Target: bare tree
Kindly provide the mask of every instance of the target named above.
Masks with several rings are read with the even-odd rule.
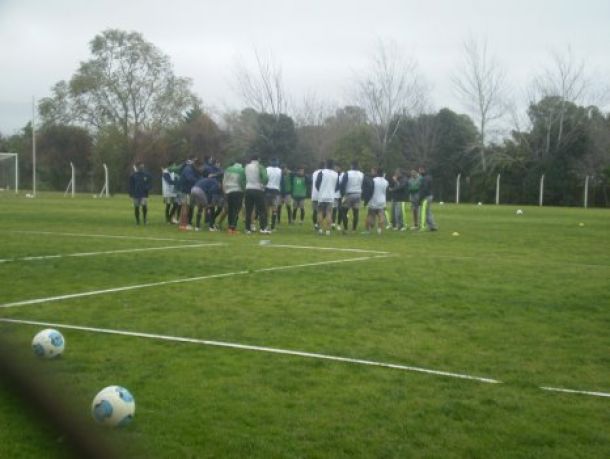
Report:
[[[374,130],[378,146],[377,159],[380,164],[386,153],[388,146],[397,134],[402,118],[411,114],[423,105],[423,101],[425,94],[424,88],[420,83],[416,61],[403,55],[395,43],[389,44],[379,41],[368,67],[356,81],[356,95],[358,102],[366,111],[368,119]]]
[[[332,116],[337,108],[331,103],[320,99],[316,93],[312,91],[308,91],[304,96],[301,103],[295,106],[294,111],[295,124],[299,127],[308,126],[322,126],[328,118]]]
[[[463,60],[459,69],[452,79],[457,92],[464,105],[471,113],[477,122],[480,132],[480,163],[483,171],[487,171],[486,145],[491,124],[504,116],[506,109],[504,97],[505,87],[505,74],[503,69],[493,57],[489,57],[487,51],[487,42],[478,43],[473,37],[463,43]]]
[[[564,136],[564,124],[566,119],[567,103],[581,103],[586,96],[589,86],[589,81],[585,73],[585,65],[583,60],[576,60],[570,47],[562,54],[556,51],[551,52],[551,65],[546,68],[534,79],[529,92],[530,105],[547,98],[555,98],[557,102],[552,109],[546,113],[546,139],[544,153],[549,155],[552,142],[551,136],[554,125],[558,126],[555,142],[557,149],[561,147]]]
[[[270,52],[264,55],[256,49],[254,49],[255,64],[254,69],[250,69],[243,59],[239,58],[236,64],[235,69],[236,90],[246,105],[260,113],[266,113],[271,114],[278,118],[280,114],[287,112],[288,104],[282,74],[282,68],[276,61]]]

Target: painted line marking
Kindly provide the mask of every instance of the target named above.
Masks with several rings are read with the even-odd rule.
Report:
[[[71,237],[107,238],[112,239],[148,240],[149,241],[172,241],[192,243],[197,241],[194,239],[167,238],[155,237],[147,237],[133,236],[117,235],[95,234],[60,232],[44,231],[22,230],[8,230],[7,232],[22,234],[66,236]]]
[[[189,248],[208,247],[226,245],[223,243],[204,243],[200,244],[184,244],[171,246],[153,247],[144,248],[124,249],[104,251],[94,252],[82,252],[78,253],[62,254],[39,256],[33,256],[5,259],[0,259],[0,263],[20,261],[34,261],[52,259],[74,257],[83,257],[114,254],[128,253],[152,251]]]
[[[380,258],[389,258],[388,254],[381,256],[377,256],[361,257],[317,262],[302,264],[281,266],[251,270],[246,270],[224,273],[203,276],[184,278],[118,287],[107,289],[98,290],[61,295],[44,298],[40,298],[1,304],[1,308],[19,307],[29,305],[63,300],[126,291],[166,285],[193,282],[203,280],[228,277],[240,275],[282,270],[303,268],[308,267],[361,261]]]
[[[90,332],[136,337],[177,342],[199,344],[211,346],[244,350],[287,355],[355,364],[380,367],[447,377],[476,381],[484,383],[497,384],[502,382],[495,379],[451,372],[398,364],[330,355],[262,346],[249,345],[229,342],[207,340],[139,332],[63,324],[24,320],[0,318],[0,322],[41,326],[76,330]]]
[[[269,347],[200,339],[122,330],[93,327],[37,321],[5,318],[0,318],[0,322],[5,323],[42,326],[96,333],[153,339],[165,341],[197,344],[218,347],[252,351],[287,355],[301,357],[362,365],[379,367],[446,377],[469,380],[492,384],[501,384],[502,381],[491,378],[413,366],[353,358],[332,355]],[[538,388],[546,391],[602,397],[610,397],[610,393],[578,390],[542,386]]]
[[[348,252],[361,253],[384,254],[389,254],[390,252],[385,251],[369,250],[365,249],[349,248],[339,248],[329,247],[309,246],[293,245],[285,244],[274,244],[273,243],[263,246],[266,248],[283,248],[306,249],[312,250],[331,251],[337,251]]]
[[[529,266],[570,266],[579,267],[602,268],[610,268],[610,265],[563,262],[544,261],[540,262],[532,262],[526,259],[511,258],[505,257],[466,256],[441,255],[431,254],[400,254],[401,257],[409,258],[432,259],[463,260],[482,262],[487,262],[496,263],[501,262],[513,264],[518,263]]]
[[[561,388],[547,387],[540,387],[540,389],[547,391],[559,392],[563,393],[576,394],[587,395],[601,397],[610,397],[610,393],[601,392],[587,391],[578,390]]]

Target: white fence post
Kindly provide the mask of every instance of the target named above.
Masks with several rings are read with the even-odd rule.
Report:
[[[539,206],[543,206],[543,202],[544,186],[544,180],[545,174],[542,174],[540,181],[539,201]]]
[[[499,205],[500,190],[500,182],[501,174],[498,174],[497,176],[496,183],[496,187],[495,204],[498,205]]]
[[[103,196],[107,198],[109,197],[109,178],[107,165],[103,162],[104,174],[104,185],[102,189],[99,194],[99,198]]]
[[[456,204],[459,204],[460,200],[460,186],[461,178],[461,174],[460,172],[457,176],[456,183]]]
[[[105,175],[105,197],[109,198],[109,175],[107,166],[105,163],[103,164]]]
[[[36,106],[35,97],[32,97],[32,194],[35,198],[36,194],[36,179],[37,181],[36,172],[36,123],[35,108]]]
[[[588,193],[589,181],[589,177],[588,174],[585,178],[584,198],[584,208],[587,208],[588,206]]]
[[[74,166],[72,162],[70,162],[71,172],[71,179],[64,193],[65,197],[70,189],[71,191],[71,197],[74,198],[75,196],[75,170]]]
[[[19,190],[19,166],[18,155],[15,160],[15,193],[18,194]]]

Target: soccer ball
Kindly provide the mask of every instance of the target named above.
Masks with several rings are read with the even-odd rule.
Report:
[[[523,214],[523,210],[521,209],[517,209],[516,214],[517,215],[521,215]]]
[[[56,357],[63,353],[65,346],[65,341],[63,335],[58,331],[54,329],[44,329],[35,335],[32,341],[32,347],[34,352],[37,356],[42,358],[51,359]]]
[[[482,206],[482,202],[478,202],[477,206],[478,204],[478,206]]]
[[[93,400],[91,410],[93,418],[100,424],[113,427],[123,427],[129,424],[132,420],[135,413],[135,401],[131,393],[123,387],[119,386],[108,386],[100,391]]]
[[[439,205],[444,205],[444,203],[445,202],[441,201],[440,200]]]

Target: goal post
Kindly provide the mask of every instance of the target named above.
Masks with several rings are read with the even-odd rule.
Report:
[[[0,152],[0,190],[5,191],[9,191],[13,190],[17,195],[19,191],[19,178],[18,153],[8,153]]]

